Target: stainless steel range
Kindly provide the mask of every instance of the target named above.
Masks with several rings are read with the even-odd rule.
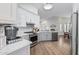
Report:
[[[38,41],[38,38],[37,33],[29,32],[25,32],[23,33],[28,33],[29,35],[29,40],[33,43],[29,46],[31,46],[31,48],[37,45]]]

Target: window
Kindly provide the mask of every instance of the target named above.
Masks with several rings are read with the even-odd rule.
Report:
[[[60,31],[62,31],[62,24],[60,24]]]

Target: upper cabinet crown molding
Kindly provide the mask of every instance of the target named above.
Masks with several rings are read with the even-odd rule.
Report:
[[[35,14],[33,15],[38,15],[38,9],[37,9],[34,7],[30,5],[28,5],[18,4],[18,8],[19,7],[30,13]]]
[[[38,26],[40,22],[40,18],[39,15],[34,14],[28,11],[21,7],[20,8],[17,4],[18,8],[17,6],[17,19],[16,23],[18,27],[27,27],[27,23],[30,24],[35,24],[35,26]],[[19,20],[19,21],[18,22],[18,20]]]
[[[16,4],[14,3],[0,3],[0,24],[13,24],[15,22],[16,18]]]

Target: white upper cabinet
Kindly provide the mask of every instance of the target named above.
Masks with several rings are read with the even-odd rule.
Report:
[[[40,22],[40,17],[38,15],[26,10],[26,9],[23,8],[18,5],[17,10],[17,23],[16,24],[21,27],[26,27],[28,22],[28,24],[35,24],[36,28],[39,24]]]
[[[19,27],[26,27],[26,18],[27,20],[26,12],[22,9],[18,7],[17,7],[16,20],[16,25]]]
[[[35,15],[34,18],[34,22],[36,27],[39,27],[40,25],[40,17],[37,15]]]
[[[1,23],[3,24],[7,23],[5,24],[11,24],[15,22],[16,18],[16,4],[14,3],[0,3],[0,25]]]

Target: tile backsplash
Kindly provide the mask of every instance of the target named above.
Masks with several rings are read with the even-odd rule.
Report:
[[[32,31],[32,28],[31,27],[27,28],[29,27],[19,27],[19,29],[17,33],[17,35],[21,35],[25,33],[23,32],[27,32]],[[0,26],[0,36],[5,36],[5,33],[4,26]]]
[[[25,33],[23,32],[27,32],[32,31],[32,28],[23,27],[19,27],[19,29],[17,33],[17,36],[21,36],[21,35]]]

